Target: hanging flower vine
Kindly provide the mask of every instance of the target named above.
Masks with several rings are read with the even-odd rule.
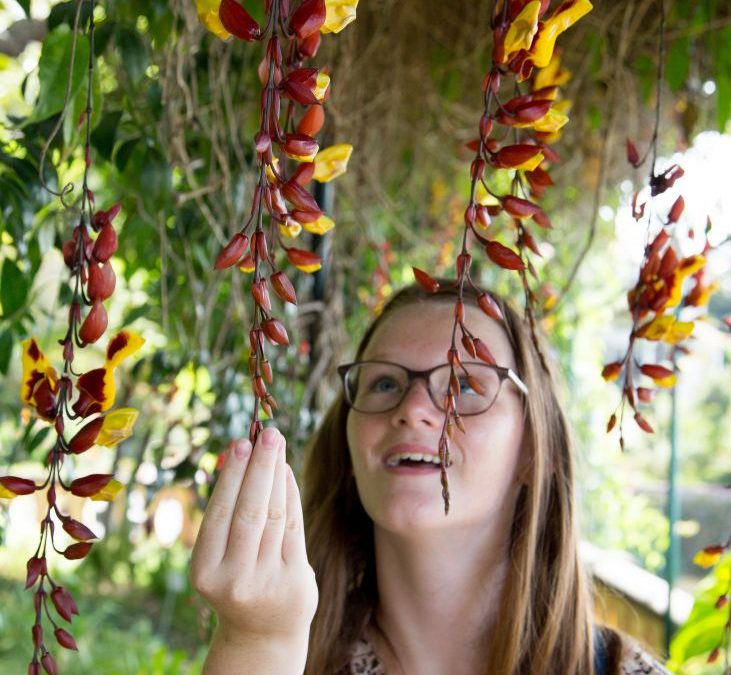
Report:
[[[328,182],[345,172],[352,150],[350,144],[338,144],[321,150],[315,137],[325,122],[323,106],[330,93],[331,79],[327,68],[306,67],[305,62],[315,56],[320,46],[322,34],[339,32],[355,19],[357,0],[305,0],[290,7],[288,0],[267,0],[265,7],[265,26],[260,26],[237,0],[196,0],[199,16],[203,24],[220,39],[227,40],[232,37],[247,42],[266,41],[265,55],[258,69],[262,87],[260,105],[260,126],[253,140],[256,156],[258,176],[247,220],[220,252],[215,262],[216,270],[238,266],[242,271],[252,273],[251,291],[254,309],[249,335],[249,367],[254,397],[253,417],[248,435],[253,442],[263,427],[259,414],[260,408],[271,418],[278,404],[267,388],[272,382],[272,369],[265,353],[265,344],[286,345],[289,339],[285,326],[272,312],[270,289],[285,303],[297,304],[294,285],[277,260],[277,250],[283,251],[289,264],[306,273],[316,272],[321,266],[321,259],[311,251],[293,245],[303,230],[316,234],[324,234],[333,228],[334,222],[323,211],[305,186],[311,181]]]
[[[46,458],[47,474],[42,484],[24,477],[10,475],[0,477],[0,497],[9,499],[45,490],[47,507],[41,520],[38,546],[27,564],[26,589],[34,589],[33,655],[27,671],[32,675],[45,671],[51,675],[57,672],[56,662],[48,647],[46,627],[50,625],[57,642],[64,648],[77,650],[75,639],[61,624],[59,618],[69,623],[79,611],[74,598],[49,571],[48,556],[50,549],[70,560],[81,559],[88,555],[98,536],[88,527],[64,512],[64,502],[59,493],[95,500],[112,501],[123,486],[110,474],[89,474],[72,479],[64,466],[65,460],[81,455],[94,446],[113,447],[131,435],[138,412],[130,408],[112,409],[115,398],[114,372],[120,363],[140,348],[145,341],[133,331],[123,330],[108,340],[105,362],[99,367],[81,373],[74,369],[76,350],[99,341],[109,328],[105,303],[113,294],[117,280],[110,262],[119,242],[113,222],[121,210],[118,203],[105,210],[96,209],[94,196],[88,184],[91,161],[92,96],[94,77],[95,0],[77,0],[69,79],[73,70],[75,45],[80,37],[80,17],[84,4],[90,9],[88,30],[89,52],[86,105],[79,124],[85,130],[84,151],[84,168],[77,225],[62,248],[64,261],[70,272],[71,299],[66,333],[61,341],[63,365],[59,374],[31,336],[22,343],[22,373],[21,399],[42,420],[53,426],[55,440]],[[75,187],[69,183],[56,195],[70,212],[75,208],[66,201]],[[46,150],[60,128],[69,106],[68,89],[66,102],[54,132],[47,142]],[[74,542],[65,545],[57,530],[58,524]],[[43,160],[40,169],[42,181]]]
[[[543,229],[551,229],[550,219],[538,202],[552,182],[548,168],[560,158],[551,145],[560,138],[562,128],[567,122],[568,100],[559,100],[559,87],[569,79],[570,73],[561,66],[560,55],[555,49],[556,38],[592,9],[589,0],[564,0],[547,16],[550,0],[506,0],[496,2],[491,21],[493,44],[491,63],[482,83],[484,108],[479,123],[479,137],[468,145],[476,153],[470,168],[470,197],[464,216],[461,247],[456,259],[456,299],[451,344],[447,354],[451,375],[446,395],[446,412],[439,443],[442,493],[446,515],[450,500],[447,470],[450,463],[449,446],[454,427],[463,432],[463,424],[456,410],[456,400],[460,393],[459,374],[474,388],[479,385],[470,376],[457,343],[458,333],[464,353],[494,366],[495,360],[486,344],[470,330],[465,321],[463,291],[465,284],[477,288],[470,276],[473,245],[482,248],[488,259],[501,268],[518,272],[524,290],[526,315],[536,344],[537,338],[535,310],[537,295],[531,287],[528,275],[538,278],[530,256],[542,254],[528,221]],[[515,249],[490,236],[493,220],[503,215],[513,229]],[[478,305],[488,316],[498,321],[504,320],[500,310],[488,293],[480,292]],[[491,180],[496,169],[513,171],[509,193],[500,194]],[[439,289],[439,283],[425,271],[414,268],[415,279],[430,293]]]

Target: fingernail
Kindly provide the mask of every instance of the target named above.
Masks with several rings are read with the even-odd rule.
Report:
[[[242,459],[246,457],[250,454],[251,450],[251,443],[247,440],[242,440],[234,443],[233,448],[235,454],[237,458]]]
[[[275,447],[277,443],[278,432],[272,428],[266,428],[262,434],[262,441],[264,446],[271,449]]]

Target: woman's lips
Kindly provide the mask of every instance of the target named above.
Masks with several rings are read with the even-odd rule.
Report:
[[[426,462],[422,465],[389,465],[387,461],[395,455],[419,455],[428,456],[431,458],[438,458],[438,454],[431,447],[424,445],[409,443],[398,443],[390,447],[383,457],[382,462],[387,471],[402,475],[423,475],[432,474],[441,470],[441,465],[438,463],[428,463]]]

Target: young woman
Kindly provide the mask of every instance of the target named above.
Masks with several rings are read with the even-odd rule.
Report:
[[[578,559],[571,437],[551,376],[545,372],[524,321],[508,304],[493,295],[506,320],[499,324],[479,310],[476,294],[466,289],[466,325],[488,345],[499,366],[467,363],[474,387],[464,377],[457,407],[466,430],[451,435],[449,479],[452,506],[445,518],[439,477],[438,444],[444,420],[443,397],[449,375],[446,359],[452,327],[455,292],[446,282],[435,295],[413,285],[397,294],[365,334],[353,362],[339,368],[344,384],[307,453],[304,474],[304,516],[295,479],[285,460],[285,439],[274,429],[266,429],[252,450],[248,441],[234,442],[210,501],[193,554],[191,579],[217,612],[219,621],[206,662],[205,673],[340,675],[602,675],[667,672],[629,640],[593,625],[590,594]]]

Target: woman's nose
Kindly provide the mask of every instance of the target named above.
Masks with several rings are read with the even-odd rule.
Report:
[[[392,421],[398,426],[405,424],[409,425],[426,424],[430,426],[439,424],[444,414],[433,402],[427,387],[426,381],[422,379],[417,379],[410,384],[399,405],[392,411]]]

